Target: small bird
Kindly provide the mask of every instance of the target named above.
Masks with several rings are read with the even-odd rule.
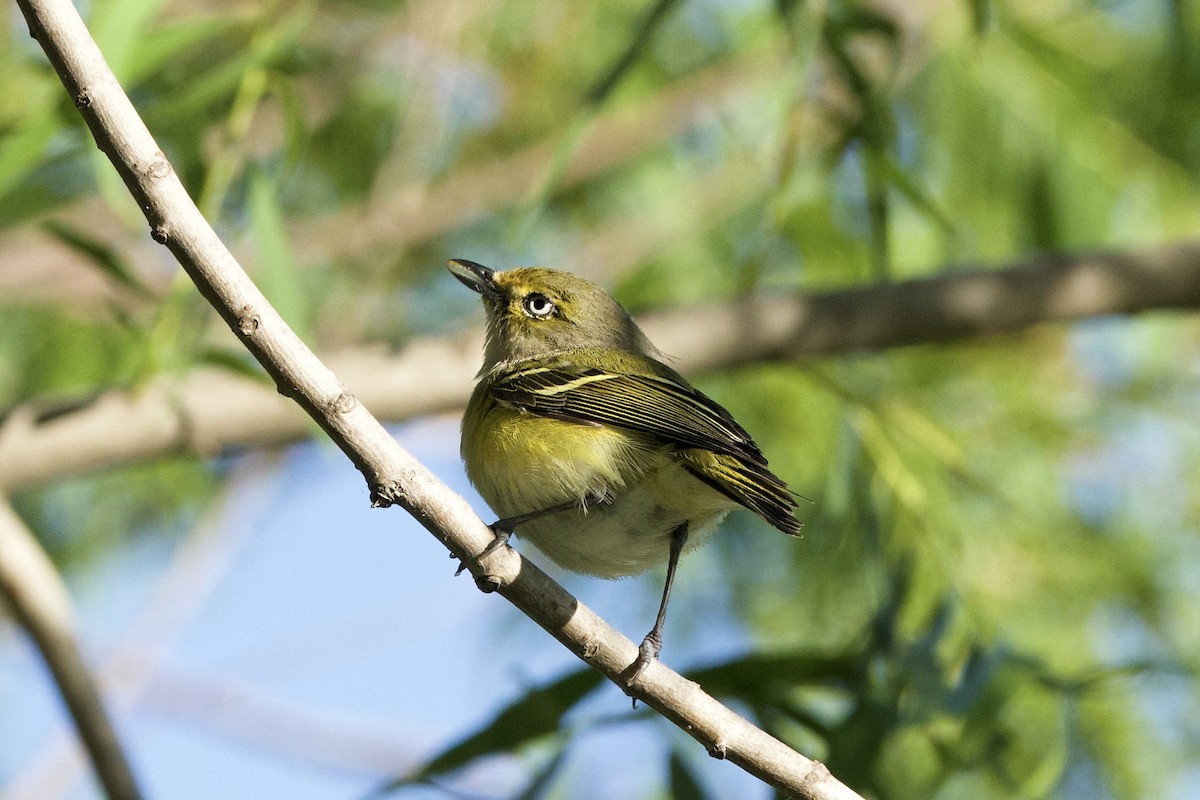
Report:
[[[660,653],[668,602],[680,554],[705,542],[730,510],[743,505],[786,534],[798,534],[795,494],[770,470],[760,449],[728,411],[696,389],[672,368],[622,307],[600,287],[571,273],[542,268],[518,268],[499,272],[466,259],[447,262],[452,275],[481,295],[488,320],[482,368],[463,419],[461,450],[469,479],[500,519],[490,526],[496,537],[484,554],[503,546],[516,531],[564,569],[609,578],[635,575],[667,560],[667,576],[656,621],[642,643],[627,680],[630,685]]]

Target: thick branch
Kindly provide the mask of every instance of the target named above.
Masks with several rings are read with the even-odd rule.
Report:
[[[54,405],[33,403],[13,409],[0,420],[0,486],[11,492],[35,487],[59,478],[103,468],[114,468],[174,454],[210,456],[248,448],[278,446],[312,437],[311,423],[300,409],[268,383],[220,368],[202,367],[180,378],[165,377],[131,390],[113,390],[73,403]],[[477,337],[417,341],[399,353],[387,353],[378,348],[365,348],[334,355],[326,360],[363,405],[382,418],[395,421],[463,406],[478,361],[481,342]]]
[[[767,359],[826,355],[1013,331],[1040,323],[1152,310],[1200,308],[1200,241],[1131,251],[1042,256],[1003,269],[956,271],[930,278],[813,295],[754,300],[656,314],[640,320],[652,337],[685,373],[724,369]],[[311,435],[303,414],[268,386],[225,371],[204,367],[181,379],[164,379],[134,392],[112,391],[72,408],[19,407],[0,422],[0,486],[17,491],[92,469],[118,467],[165,455],[188,453],[206,455],[298,441]],[[390,422],[464,406],[481,347],[477,336],[417,340],[393,355],[371,347],[332,355],[326,360],[364,406]]]
[[[697,356],[688,365],[695,370],[721,367],[758,360],[835,354],[1012,332],[1042,323],[1156,310],[1200,309],[1200,244],[1199,240],[1125,252],[1105,251],[1037,256],[1001,270],[950,271],[934,277],[826,293],[805,298],[778,297],[710,308],[651,331],[654,341],[667,353],[685,349]]]
[[[139,800],[141,794],[91,674],[83,660],[76,636],[68,593],[52,563],[4,497],[0,495],[0,596],[12,609],[16,618],[36,645],[50,671],[107,795],[112,800]]]
[[[205,222],[116,81],[69,0],[18,0],[34,35],[48,55],[100,145],[109,156],[146,215],[155,240],[167,244],[198,287],[273,378],[282,393],[295,399],[323,428],[363,473],[378,505],[401,504],[470,568],[482,585],[493,586],[580,657],[617,682],[636,656],[636,647],[513,550],[497,552],[480,564],[476,558],[493,537],[465,502],[398,445],[381,426],[283,322]],[[700,741],[716,756],[729,759],[782,791],[804,798],[857,798],[819,763],[806,759],[723,706],[664,665],[654,663],[647,669],[632,691]]]

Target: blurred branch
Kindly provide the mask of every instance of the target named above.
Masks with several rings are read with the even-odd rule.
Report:
[[[253,520],[265,513],[264,504],[277,495],[279,475],[269,464],[273,457],[242,459],[227,478],[225,497],[208,508],[174,551],[169,565],[158,577],[135,618],[97,660],[94,673],[112,708],[123,714],[140,707],[156,708],[152,692],[159,688],[159,676],[182,630],[192,622],[226,575],[255,526],[226,524],[232,516]],[[84,765],[59,729],[41,743],[0,795],[5,800],[53,800],[67,795],[76,782]]]
[[[168,247],[204,295],[275,381],[281,393],[293,398],[320,424],[365,476],[375,506],[401,505],[470,568],[481,588],[502,594],[581,658],[620,685],[636,656],[636,647],[514,550],[497,551],[480,562],[477,557],[493,539],[492,533],[463,500],[403,449],[287,326],[206,223],[105,62],[70,0],[17,0],[36,40],[43,48],[102,149],[109,157],[151,224],[152,238]],[[808,760],[739,716],[665,666],[655,662],[629,690],[702,743],[714,757],[731,760],[774,787],[802,798],[852,798],[858,796],[835,779],[821,763]]]
[[[190,453],[207,457],[247,448],[280,445],[311,438],[313,430],[307,417],[268,383],[225,368],[201,367],[180,378],[162,378],[132,390],[115,390],[65,406],[48,406],[34,402],[12,410],[0,422],[0,486],[10,491],[29,488],[65,476],[105,467],[127,465],[166,455]],[[464,404],[477,365],[481,336],[418,340],[394,355],[374,346],[332,355],[326,361],[354,392],[358,401],[385,419],[396,420],[453,409]]]
[[[562,140],[569,132],[570,125],[527,147],[459,169],[432,186],[423,181],[388,192],[364,206],[347,207],[322,220],[292,228],[296,252],[322,254],[331,259],[356,258],[382,245],[392,252],[397,248],[415,245],[460,228],[522,201],[559,155]],[[757,57],[723,62],[683,78],[649,100],[607,112],[587,129],[564,165],[555,187],[569,188],[624,163],[696,126],[714,113],[714,107],[724,105],[775,74],[781,67],[779,59]]]
[[[141,709],[200,727],[211,734],[250,745],[254,748],[287,759],[308,769],[318,766],[332,770],[359,774],[373,779],[417,763],[416,747],[407,741],[406,732],[398,725],[386,725],[382,721],[358,715],[325,711],[307,707],[273,694],[271,687],[182,671],[177,667],[155,665]]]
[[[1200,308],[1200,241],[1128,251],[1039,256],[1003,269],[958,270],[923,279],[802,296],[779,296],[655,314],[639,319],[651,337],[683,372],[724,369],[766,360],[811,357],[1017,331],[1041,323],[1154,310]],[[32,403],[13,410],[0,422],[0,486],[11,491],[33,487],[71,474],[138,463],[147,459],[186,452],[206,456],[247,448],[279,445],[308,438],[311,432],[302,414],[269,386],[226,371],[203,367],[181,378],[165,378],[135,391],[114,390],[70,409],[46,409]],[[393,355],[371,346],[330,355],[327,362],[367,408],[385,420],[394,421],[463,407],[478,363],[479,336],[418,339]]]
[[[89,754],[99,779],[110,800],[139,800],[141,793],[91,674],[83,660],[75,634],[71,604],[66,588],[50,560],[5,498],[0,495],[0,595],[13,610],[16,618],[37,646],[73,719],[80,738]]]
[[[667,353],[689,353],[687,365],[693,369],[711,369],[764,360],[818,356],[945,341],[1017,331],[1043,323],[1157,310],[1200,310],[1200,240],[1133,250],[1040,255],[1001,269],[956,270],[926,278],[829,292],[815,295],[753,299],[670,315],[670,325],[646,324],[653,340]]]

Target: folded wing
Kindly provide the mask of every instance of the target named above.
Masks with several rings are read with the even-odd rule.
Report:
[[[676,449],[679,462],[700,480],[756,513],[784,532],[795,535],[800,526],[793,515],[796,498],[779,478],[770,472],[762,452],[747,433],[724,408],[693,387],[672,370],[650,359],[637,363],[638,371],[616,371],[583,365],[574,360],[565,358],[508,373],[493,384],[494,397],[499,401],[532,413],[574,422],[609,425],[641,433]]]

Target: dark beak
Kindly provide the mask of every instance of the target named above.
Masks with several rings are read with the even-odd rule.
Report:
[[[495,271],[475,262],[463,259],[452,259],[446,263],[449,271],[461,282],[469,288],[481,294],[485,298],[491,300],[501,300],[502,295],[494,280]]]

